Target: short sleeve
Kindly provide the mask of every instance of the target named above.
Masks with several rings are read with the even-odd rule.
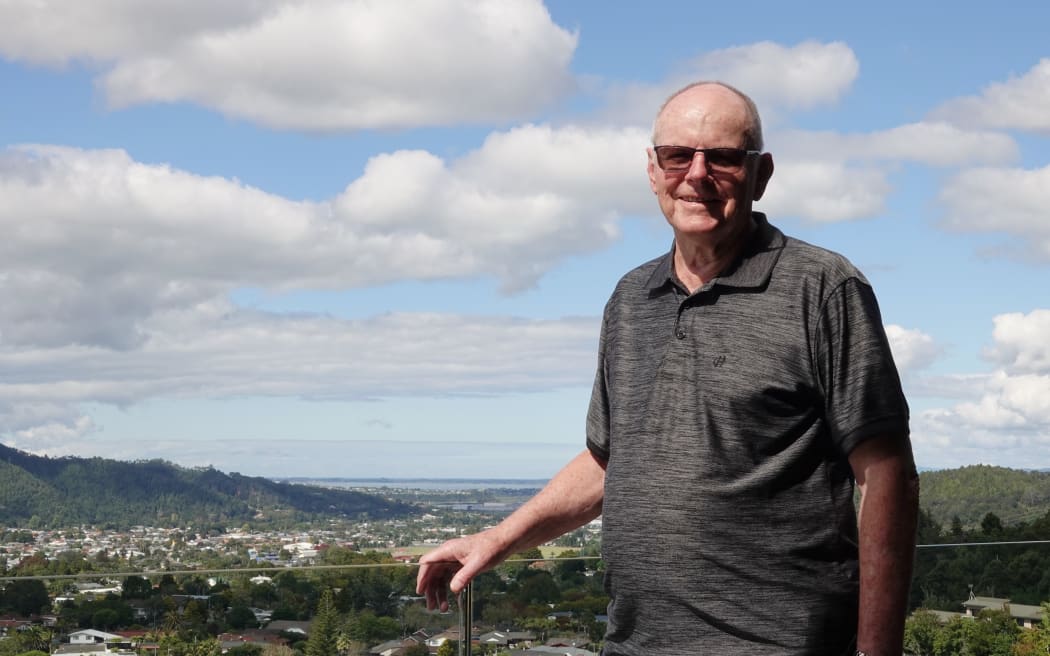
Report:
[[[610,453],[610,412],[606,370],[606,333],[607,311],[606,316],[603,320],[598,352],[598,362],[586,422],[586,444],[591,453],[602,460],[608,462]]]
[[[908,409],[874,293],[870,285],[860,277],[850,277],[831,291],[821,308],[814,348],[816,374],[824,391],[825,413],[832,441],[845,457],[865,439],[881,435],[909,436]]]

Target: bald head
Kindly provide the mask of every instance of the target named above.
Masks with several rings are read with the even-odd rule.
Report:
[[[693,83],[673,93],[660,107],[654,125],[652,139],[654,145],[660,144],[660,135],[662,124],[668,120],[688,120],[705,121],[717,118],[722,121],[739,121],[739,127],[744,137],[742,148],[761,151],[763,147],[763,139],[761,121],[757,107],[751,98],[736,88],[718,81],[703,81]]]

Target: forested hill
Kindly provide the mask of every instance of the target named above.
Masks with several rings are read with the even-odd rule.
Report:
[[[167,526],[210,523],[223,524],[257,521],[286,524],[324,517],[352,517],[387,518],[417,513],[416,507],[353,491],[276,482],[263,478],[224,473],[211,468],[183,468],[161,460],[126,462],[97,458],[39,457],[0,444],[0,526],[64,527],[85,524],[124,527],[136,525]]]
[[[921,472],[920,504],[941,526],[949,527],[954,517],[958,517],[965,528],[977,527],[988,512],[999,517],[1004,525],[1013,525],[1023,521],[1029,523],[1046,515],[1050,509],[1050,472],[1019,470],[983,465],[975,465],[955,469]]]

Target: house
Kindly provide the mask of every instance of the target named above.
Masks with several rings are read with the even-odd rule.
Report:
[[[59,646],[52,654],[66,656],[94,656],[111,653],[106,644],[69,644],[68,643]]]
[[[137,653],[132,649],[132,639],[118,634],[109,633],[92,629],[86,629],[69,634],[70,642],[59,646],[54,653],[66,656],[81,656],[101,654],[133,654]]]
[[[586,636],[578,635],[576,636],[564,636],[552,637],[546,641],[545,646],[561,648],[561,647],[582,648],[590,646],[590,639]]]
[[[271,632],[263,630],[250,630],[239,633],[222,633],[217,636],[222,652],[226,653],[229,649],[246,645],[268,646],[271,645],[287,645],[287,641],[279,636]]]
[[[122,641],[122,636],[93,629],[86,629],[78,631],[69,634],[70,644],[77,645],[102,644],[109,642]]]
[[[408,648],[420,644],[420,641],[411,637],[401,639],[391,640],[372,647],[366,652],[370,656],[401,656]]]
[[[493,646],[506,648],[513,647],[523,644],[529,645],[536,640],[536,635],[530,632],[506,631],[492,631],[479,636],[478,643],[483,646]]]
[[[461,630],[457,627],[453,627],[426,639],[425,644],[432,652],[443,645],[447,641],[459,642],[461,638]],[[472,640],[473,643],[473,635]]]
[[[934,615],[940,623],[947,623],[956,618],[957,617],[963,616],[963,614],[958,612],[935,610],[931,609],[925,609],[925,611]]]
[[[1031,629],[1041,622],[1043,617],[1042,608],[1038,606],[1019,604],[1012,604],[1007,598],[982,597],[976,596],[971,593],[970,598],[962,604],[965,609],[965,616],[976,617],[984,609],[1006,611],[1022,628]]]
[[[0,637],[4,637],[9,635],[13,635],[15,631],[22,631],[27,629],[32,625],[30,621],[26,620],[9,618],[10,619],[0,619]]]
[[[573,647],[564,647],[540,646],[527,649],[521,652],[521,656],[598,656],[595,652]]]
[[[112,645],[103,643],[81,644],[66,643],[58,647],[52,654],[64,656],[97,656],[101,655],[120,656],[134,656],[137,652],[131,649],[126,645]]]
[[[308,636],[311,624],[310,621],[274,620],[266,625],[265,630],[271,632],[283,632]]]

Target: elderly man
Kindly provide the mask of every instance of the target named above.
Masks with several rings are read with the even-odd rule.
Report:
[[[724,83],[694,83],[670,97],[658,113],[647,167],[651,188],[675,236],[671,251],[622,277],[605,309],[597,373],[587,420],[587,446],[535,497],[493,529],[447,542],[421,559],[417,587],[431,606],[448,607],[446,586],[456,593],[474,576],[527,547],[539,545],[602,514],[606,586],[611,598],[604,654],[827,655],[899,656],[913,553],[918,490],[908,434],[908,411],[872,290],[865,278],[844,257],[783,235],[750,206],[761,197],[774,170],[772,155],[762,152],[761,120],[752,100]],[[854,511],[854,482],[861,491],[859,514]]]

